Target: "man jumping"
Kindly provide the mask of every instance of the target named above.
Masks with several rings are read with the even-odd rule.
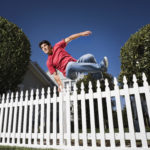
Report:
[[[39,43],[39,47],[42,49],[45,54],[48,54],[47,65],[48,68],[50,73],[53,74],[54,78],[56,81],[58,85],[58,91],[60,92],[63,87],[62,81],[57,73],[57,69],[58,70],[63,73],[64,76],[70,79],[74,80],[78,77],[78,73],[97,73],[106,72],[108,67],[108,62],[107,57],[103,57],[105,58],[100,62],[100,64],[97,63],[95,57],[91,54],[86,54],[82,56],[77,60],[74,58],[69,54],[67,52],[65,49],[68,43],[77,38],[83,36],[87,36],[91,34],[93,32],[89,31],[85,31],[80,33],[74,34],[62,40],[54,45],[54,47],[53,48],[49,41],[45,40],[44,40]]]

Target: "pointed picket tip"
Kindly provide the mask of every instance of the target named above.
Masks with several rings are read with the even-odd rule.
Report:
[[[5,94],[2,95],[2,100],[6,99],[5,98]]]
[[[23,97],[23,91],[21,89],[21,93],[20,96]]]
[[[92,83],[93,82],[89,81],[89,88],[91,91],[92,87]]]
[[[25,95],[28,96],[28,92],[29,94],[28,90],[26,90]]]
[[[31,89],[31,96],[33,96],[33,89]]]
[[[105,86],[108,87],[109,86],[108,79],[105,79]]]
[[[97,88],[100,88],[100,82],[101,81],[97,80]]]
[[[51,91],[49,86],[47,89],[47,90],[48,95]]]
[[[137,79],[135,74],[133,74],[133,82],[136,83],[137,83]]]
[[[77,87],[75,83],[73,86],[73,90],[76,91],[77,91]]]
[[[13,99],[14,95],[13,91],[11,94],[11,99]]]
[[[84,85],[82,81],[81,86],[81,90],[84,90]]]
[[[55,85],[53,90],[55,95],[56,93],[56,86]]]
[[[123,83],[126,84],[127,84],[127,80],[126,76],[123,76]]]
[[[42,90],[42,94],[46,93],[45,92],[43,87]]]
[[[145,74],[146,73],[142,73],[142,77],[143,81],[146,81],[147,83],[147,78]]]
[[[9,99],[10,93],[7,93],[7,97],[6,95],[7,99]]]
[[[117,86],[118,86],[118,82],[116,77],[114,77],[114,85]]]
[[[16,93],[16,98],[17,98],[19,94],[18,95],[18,90]]]

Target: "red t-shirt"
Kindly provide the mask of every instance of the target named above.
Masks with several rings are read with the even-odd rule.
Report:
[[[68,63],[68,62],[72,61],[76,62],[77,60],[73,58],[70,54],[69,55],[65,49],[64,49],[67,45],[65,41],[66,40],[63,40],[55,44],[52,50],[53,53],[52,54],[48,56],[47,62],[47,66],[49,70],[49,71],[52,75],[55,71],[56,73],[56,69],[63,73],[64,76],[66,76],[66,70],[65,70]]]

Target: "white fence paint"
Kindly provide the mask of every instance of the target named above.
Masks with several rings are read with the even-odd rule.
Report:
[[[89,92],[85,93],[83,83],[81,86],[81,93],[77,95],[77,89],[75,84],[73,93],[70,93],[69,87],[67,88],[66,93],[60,93],[59,97],[56,94],[56,89],[54,89],[53,97],[50,96],[50,91],[49,87],[46,94],[43,88],[40,97],[38,88],[34,94],[33,89],[29,95],[28,91],[24,94],[23,92],[14,94],[14,93],[3,95],[0,102],[0,145],[19,146],[24,147],[45,148],[68,149],[86,149],[103,150],[107,149],[116,150],[134,149],[147,150],[150,148],[150,130],[147,131],[144,121],[142,105],[141,104],[141,98],[140,94],[144,93],[148,117],[150,121],[150,87],[147,82],[144,73],[143,76],[143,86],[138,88],[137,80],[135,75],[133,79],[134,84],[132,88],[129,88],[125,76],[124,79],[124,85],[123,89],[119,89],[116,77],[114,80],[114,90],[110,90],[109,85],[107,80],[105,80],[105,91],[101,91],[99,81],[97,81],[97,91],[93,93],[91,81],[89,84]],[[139,125],[139,129],[138,133],[135,129],[133,112],[133,108],[131,106],[131,102],[130,95],[134,95],[136,106]],[[125,130],[123,121],[122,108],[122,104],[123,98],[125,102],[128,125],[128,131]],[[112,100],[115,99],[116,103],[115,109],[116,111],[118,123],[118,131],[116,131],[113,120],[114,114],[113,116]],[[103,103],[103,98],[107,99],[106,100],[108,123],[108,130],[106,130],[104,123],[107,120],[104,118]],[[98,118],[95,118],[95,103],[96,101],[97,113]],[[88,116],[90,119],[90,129],[87,128],[88,124],[87,120]],[[86,108],[87,102],[89,105],[89,112],[88,114]],[[79,113],[81,107],[81,120],[79,120]],[[73,112],[70,109],[71,103],[73,103]],[[82,125],[82,131],[79,127],[79,121]],[[71,120],[71,113],[73,113],[73,122]],[[98,127],[96,126],[96,122],[98,123]]]

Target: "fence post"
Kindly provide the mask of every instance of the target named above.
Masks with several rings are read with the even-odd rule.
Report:
[[[3,94],[2,99],[1,109],[0,118],[1,122],[0,120],[0,134],[2,140],[2,127],[3,122],[2,119],[3,121],[4,109],[4,104],[5,98],[5,94]],[[2,144],[4,144],[3,141],[2,142]]]
[[[106,90],[105,90],[107,94],[106,95],[106,100],[107,106],[108,116],[109,130],[111,137],[110,136],[111,147],[114,148],[115,146],[115,142],[114,129],[113,118],[112,113],[112,109],[111,98],[109,84],[107,79],[105,79],[105,82]]]
[[[95,129],[96,131],[95,125],[95,121],[94,106],[94,100],[93,95],[92,84],[90,80],[89,85],[89,102],[90,106],[89,104],[90,110],[90,120],[91,128],[92,146],[96,147],[96,132]]]
[[[82,127],[83,141],[83,146],[86,147],[87,147],[87,129],[86,114],[86,105],[85,100],[86,102],[85,96],[84,85],[82,81],[81,86],[81,108],[82,114],[81,112],[82,116]]]
[[[38,131],[39,133],[38,128],[38,124],[39,114],[38,110],[39,106],[39,89],[36,89],[36,95],[35,108],[35,120],[34,131],[35,135],[34,140],[34,144],[36,144],[37,146],[38,142]]]
[[[11,127],[13,123],[12,121],[12,117],[13,105],[14,94],[12,91],[11,95],[10,104],[9,116],[8,129],[8,142],[9,140],[10,141],[11,133]],[[8,145],[9,142],[7,143]],[[1,119],[0,118],[0,120],[1,120]]]
[[[57,119],[56,121],[57,115],[57,98],[56,91],[56,87],[54,87],[54,94],[53,99],[54,97],[53,102],[53,145],[56,146],[57,140],[56,142],[57,138]]]
[[[16,92],[16,95],[14,105],[15,105],[14,108],[14,113],[13,117],[14,115],[13,122],[14,120],[13,125],[13,133],[12,140],[12,144],[15,145],[16,131],[16,127],[17,123],[16,125],[17,119],[17,113],[18,99],[18,92]]]
[[[148,112],[149,120],[148,119],[149,123],[150,125],[150,99],[149,101],[150,97],[150,92],[149,87],[146,76],[143,72],[143,85],[145,93],[146,100]]]
[[[33,121],[32,123],[33,111],[33,88],[30,93],[30,102],[29,109],[30,107],[29,120],[29,143],[28,143],[30,147],[32,144],[32,127]]]
[[[120,140],[121,147],[123,147],[124,149],[125,145],[125,138],[124,129],[123,122],[122,113],[121,106],[120,97],[120,93],[118,85],[117,80],[118,79],[114,78],[114,83],[115,87],[114,87],[116,99],[117,114],[118,118],[118,124],[119,128]]]
[[[5,112],[4,119],[3,124],[4,122],[3,127],[3,136],[2,141],[5,143],[6,129],[7,122],[8,112],[8,107],[9,101],[10,93],[7,93],[6,100],[5,106],[6,104],[5,108]]]
[[[75,139],[75,146],[79,146],[79,131],[78,116],[78,101],[77,97],[78,99],[77,94],[77,87],[75,83],[74,85],[74,89],[73,93],[74,101],[73,100],[74,104],[74,125]]]
[[[17,143],[20,144],[21,133],[21,129],[22,123],[21,125],[22,121],[22,112],[23,114],[22,109],[23,105],[22,107],[23,103],[23,91],[21,91],[20,100],[19,112],[18,121],[18,132]]]
[[[26,91],[25,96],[25,101],[24,112],[24,116],[23,129],[23,144],[26,145],[26,135],[27,121],[27,114],[28,100],[28,91]]]
[[[42,88],[42,92],[41,101],[41,117],[40,130],[40,136],[41,134],[40,138],[41,136],[40,141],[40,145],[44,145],[44,124],[45,126],[44,121],[45,123],[44,118],[44,105],[45,99],[44,92],[44,88]]]
[[[129,89],[127,84],[127,80],[125,76],[123,78],[124,87],[123,87],[125,99],[126,107],[127,111],[127,115],[129,130],[131,142],[131,146],[132,148],[136,148],[135,133],[134,132],[133,117],[131,107],[131,102],[130,100]]]
[[[145,148],[149,147],[147,145],[147,141],[145,128],[143,116],[142,108],[140,99],[139,88],[137,83],[137,79],[135,75],[133,75],[134,88],[132,89],[134,89],[135,99],[138,110],[137,112],[138,116],[139,123],[140,127],[140,131],[142,135],[141,139],[142,143],[142,146]]]
[[[99,120],[100,131],[101,139],[101,147],[104,148],[105,146],[105,137],[104,122],[103,108],[102,101],[102,95],[100,87],[100,83],[98,79],[97,82],[97,96],[98,106]]]
[[[48,87],[47,94],[47,134],[46,132],[47,138],[47,146],[51,145],[50,144],[50,119],[51,121],[50,116],[51,116],[50,113],[50,108],[51,100],[50,91],[50,87]]]
[[[71,146],[71,121],[70,116],[71,118],[70,107],[70,92],[69,85],[67,85],[66,101],[66,111],[67,115],[66,113],[67,120],[66,118],[67,122],[67,146]]]

